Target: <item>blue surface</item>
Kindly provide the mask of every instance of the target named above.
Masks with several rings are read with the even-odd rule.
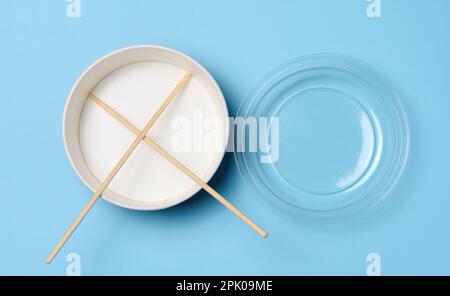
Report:
[[[450,274],[450,115],[450,17],[450,0],[382,0],[382,18],[367,18],[365,0],[261,1],[124,1],[114,0],[92,1],[82,0],[82,17],[76,20],[66,16],[67,1],[2,1],[0,22],[1,92],[0,126],[2,135],[0,181],[2,203],[0,209],[0,274],[66,274],[66,255],[72,252],[80,253],[82,274],[144,274],[155,275],[180,274],[366,274],[366,255],[374,251],[381,256],[382,274]],[[273,211],[258,199],[255,193],[239,176],[232,155],[228,155],[213,181],[214,186],[270,233],[269,240],[263,240],[205,193],[201,193],[182,205],[160,212],[136,212],[115,207],[102,200],[97,204],[52,265],[45,265],[43,261],[91,194],[74,173],[67,160],[61,139],[61,119],[68,92],[81,72],[99,57],[118,48],[143,43],[164,45],[178,49],[194,57],[210,71],[223,89],[231,114],[235,114],[240,103],[265,73],[279,63],[296,56],[319,52],[338,52],[359,58],[376,67],[401,93],[411,126],[411,152],[406,171],[386,208],[358,223],[336,226],[311,226]]]

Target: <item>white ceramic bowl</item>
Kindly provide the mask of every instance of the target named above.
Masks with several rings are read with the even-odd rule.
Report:
[[[63,125],[63,136],[66,152],[73,168],[85,184],[94,191],[119,159],[121,155],[130,144],[135,136],[111,118],[107,119],[109,115],[88,99],[88,93],[93,92],[114,107],[122,107],[122,110],[115,109],[141,129],[147,122],[155,108],[165,97],[160,97],[162,93],[167,94],[169,89],[165,84],[173,86],[177,83],[182,73],[190,69],[193,75],[186,88],[177,96],[172,104],[182,104],[174,107],[169,106],[159,121],[150,132],[150,136],[179,160],[189,167],[207,183],[219,166],[224,155],[229,133],[227,121],[228,112],[222,92],[208,71],[191,58],[175,50],[159,46],[143,45],[124,48],[109,54],[97,61],[84,72],[75,84],[68,98],[64,112]],[[139,147],[102,196],[111,203],[127,208],[141,210],[156,210],[166,208],[182,202],[194,195],[200,188],[149,147]],[[225,122],[216,131],[224,138],[220,149],[205,156],[202,152],[178,153],[168,145],[171,114],[193,111],[189,106],[190,102],[198,107],[203,104],[209,113],[213,113]],[[151,73],[159,69],[167,70],[164,75],[156,77],[157,82],[148,81],[144,86],[120,86],[121,81],[139,81],[139,73]],[[153,94],[148,93],[142,94],[136,93],[136,89],[156,90]],[[153,110],[148,109],[146,104],[157,95],[159,102],[151,102]],[[135,68],[131,78],[126,75],[131,68]],[[95,120],[100,120],[101,126],[97,126]],[[131,95],[119,101],[118,96],[122,97]],[[154,65],[147,69],[146,63]],[[129,161],[132,167],[127,167]],[[198,92],[189,94],[195,90]]]

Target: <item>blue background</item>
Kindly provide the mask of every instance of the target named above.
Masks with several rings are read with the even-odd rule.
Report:
[[[367,266],[366,257],[370,252],[380,253],[382,274],[450,274],[450,34],[450,0],[382,0],[382,18],[367,18],[365,0],[241,1],[154,1],[82,0],[82,18],[67,18],[65,0],[51,1],[8,0],[0,3],[0,75],[1,91],[0,126],[2,135],[0,177],[1,198],[0,213],[0,274],[66,274],[66,255],[74,251],[81,255],[83,275],[114,274],[182,275],[195,274],[267,274],[272,275],[303,274],[344,274],[365,275]],[[240,177],[231,154],[227,156],[211,184],[270,233],[269,240],[263,240],[203,191],[182,205],[160,212],[137,212],[120,208],[100,200],[51,266],[45,265],[44,260],[91,194],[74,173],[66,157],[61,136],[61,123],[64,105],[69,91],[81,72],[98,58],[112,50],[135,44],[159,44],[175,48],[195,58],[211,72],[223,89],[231,115],[235,115],[240,102],[272,67],[290,58],[315,52],[338,52],[359,58],[376,67],[401,94],[411,125],[411,152],[406,171],[386,208],[357,223],[341,226],[312,226],[281,214],[266,206]]]

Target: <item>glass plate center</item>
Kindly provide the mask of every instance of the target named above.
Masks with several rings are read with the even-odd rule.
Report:
[[[274,165],[277,172],[284,180],[292,186],[304,192],[316,195],[325,195],[334,194],[346,190],[357,182],[365,173],[371,162],[374,151],[375,141],[374,130],[370,118],[364,109],[354,98],[343,92],[332,88],[311,88],[288,97],[275,113],[280,119],[280,156],[278,162]]]

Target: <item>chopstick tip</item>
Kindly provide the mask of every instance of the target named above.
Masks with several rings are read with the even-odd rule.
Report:
[[[263,230],[264,229],[259,228],[257,231],[262,238],[267,239],[268,237],[268,233]]]
[[[48,265],[52,263],[54,258],[55,258],[56,254],[53,253],[51,254],[46,258],[45,263],[45,264],[49,264]]]

